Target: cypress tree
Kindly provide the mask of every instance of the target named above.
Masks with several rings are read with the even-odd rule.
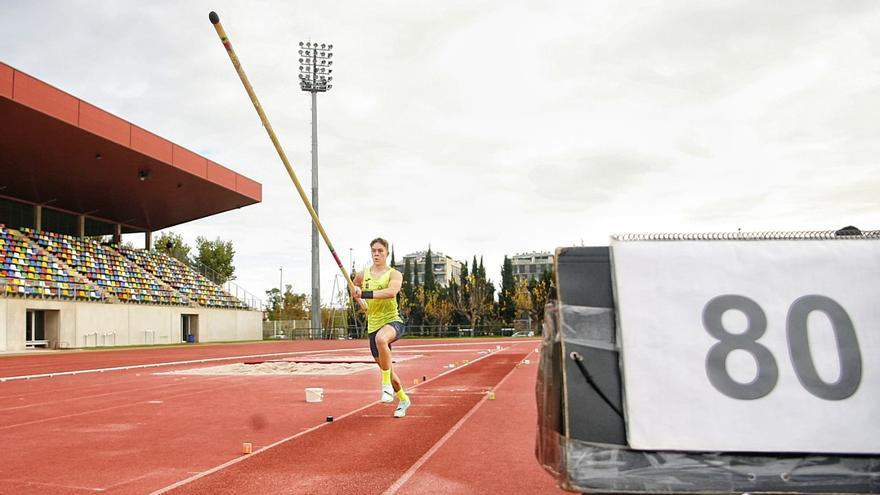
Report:
[[[403,280],[402,283],[402,292],[404,293],[408,300],[412,300],[413,293],[412,282],[412,271],[409,258],[405,258],[403,274],[402,275]]]
[[[426,295],[435,291],[436,287],[436,283],[435,278],[433,267],[432,252],[429,244],[429,246],[425,257],[425,261],[424,268],[425,266],[424,277],[424,286]]]
[[[501,271],[502,280],[499,296],[499,315],[505,323],[511,323],[515,317],[515,311],[514,294],[516,290],[515,279],[513,273],[512,261],[505,255]]]
[[[466,262],[462,264],[460,275],[460,281],[461,301],[463,306],[466,307],[469,305],[470,299],[470,291],[468,267]]]

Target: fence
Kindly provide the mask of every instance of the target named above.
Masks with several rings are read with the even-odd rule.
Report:
[[[539,335],[540,325],[533,324],[527,320],[517,320],[513,326],[506,326],[502,324],[479,325],[475,327],[467,327],[460,325],[407,325],[406,337],[415,338],[442,338],[507,337],[515,336],[520,337]],[[292,320],[288,321],[263,321],[263,340],[277,340],[357,339],[364,338],[366,334],[365,328],[352,326],[337,326],[333,328],[314,329],[310,325],[310,320]]]
[[[263,340],[283,339],[290,340],[305,340],[338,339],[357,338],[357,336],[349,333],[349,329],[345,327],[339,326],[332,328],[326,328],[318,329],[311,327],[311,320],[283,320],[279,321],[263,321]]]

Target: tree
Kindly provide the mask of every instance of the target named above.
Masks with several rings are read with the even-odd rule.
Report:
[[[420,286],[415,288],[412,300],[408,300],[408,322],[414,326],[422,326],[425,322],[425,308],[424,304],[425,296],[425,288]]]
[[[505,255],[502,267],[501,274],[502,278],[500,291],[498,301],[499,316],[505,324],[510,324],[516,318],[516,306],[514,302],[514,297],[517,287],[513,272],[512,261]]]
[[[485,321],[490,319],[492,311],[491,299],[487,298],[487,284],[476,275],[471,274],[468,279],[468,283],[471,296],[466,305],[462,308],[467,315],[469,321],[472,326],[476,327]]]
[[[435,323],[441,327],[445,328],[451,319],[453,314],[453,305],[440,290],[425,294],[425,314]]]
[[[549,270],[544,273],[539,281],[531,281],[529,285],[529,290],[532,300],[530,312],[530,316],[534,322],[542,322],[544,317],[544,310],[547,303],[550,298],[553,287],[553,283],[554,275],[552,270]]]
[[[448,286],[445,291],[445,296],[451,307],[451,315],[450,324],[457,325],[466,325],[467,321],[466,314],[462,311],[460,309],[462,305],[462,288],[456,280],[455,278],[451,278]]]
[[[417,257],[415,260],[413,272],[413,281],[412,285],[413,289],[413,296],[415,296],[415,290],[421,285],[419,279],[419,272],[418,268]]]
[[[163,232],[154,243],[154,250],[158,251],[182,261],[189,261],[190,252],[191,248],[184,241],[181,235],[170,232]]]
[[[219,237],[214,241],[210,241],[201,236],[196,239],[196,248],[198,253],[193,260],[209,268],[215,272],[218,279],[214,281],[219,284],[225,283],[226,281],[234,279],[234,271],[233,260],[235,252],[231,241],[222,241]]]
[[[401,292],[410,300],[412,299],[413,291],[412,273],[412,269],[410,264],[410,260],[407,258],[404,263],[404,268],[402,276],[402,281]]]
[[[515,315],[518,318],[528,317],[531,320],[534,300],[530,288],[535,285],[535,281],[530,281],[526,278],[519,278],[516,283],[512,299],[514,305]]]
[[[487,279],[482,256],[481,256],[479,265],[477,269],[478,276],[477,278],[481,281],[482,287],[482,292],[481,297],[483,297],[485,302],[488,306],[489,315],[495,311],[495,287],[491,280]]]
[[[266,291],[267,298],[268,320],[275,321],[279,320],[282,304],[282,299],[280,290],[277,287]]]
[[[308,298],[306,294],[294,293],[291,285],[286,285],[281,312],[281,319],[286,320],[301,320],[309,318],[309,314],[307,308],[307,300]]]
[[[267,297],[268,316],[269,320],[300,320],[308,318],[307,301],[307,295],[303,294],[293,293],[291,285],[285,285],[285,292],[282,296],[278,288],[274,288],[266,291]]]
[[[470,286],[468,282],[469,276],[466,261],[461,268],[459,286],[459,294],[457,299],[453,300],[454,304],[460,300],[460,303],[455,305],[458,307],[469,305],[470,295]]]
[[[436,283],[433,266],[433,258],[431,249],[429,245],[425,258],[424,269],[424,287],[426,293],[433,293],[436,288]]]

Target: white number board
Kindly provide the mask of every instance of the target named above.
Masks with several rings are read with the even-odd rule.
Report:
[[[760,452],[880,453],[880,242],[871,240],[768,240],[764,241],[662,241],[612,242],[612,254],[624,387],[628,441],[633,449]]]

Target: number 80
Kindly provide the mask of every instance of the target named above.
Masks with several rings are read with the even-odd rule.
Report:
[[[808,295],[799,298],[792,303],[786,319],[786,334],[791,361],[798,380],[810,394],[826,400],[844,400],[855,393],[861,381],[862,363],[857,337],[851,320],[845,310],[833,299],[820,295]],[[765,333],[767,325],[766,315],[760,306],[751,299],[741,295],[729,294],[713,298],[704,307],[702,317],[704,328],[711,336],[719,341],[710,348],[706,358],[706,370],[709,381],[721,393],[735,399],[752,400],[763,397],[773,390],[778,380],[778,369],[776,361],[769,349],[756,341]],[[819,376],[814,363],[807,334],[807,318],[812,311],[820,311],[828,317],[834,331],[840,365],[840,376],[835,383],[826,383]],[[726,362],[730,352],[739,348],[753,355],[757,365],[757,372],[754,380],[749,383],[736,382],[728,373]],[[722,324],[722,315],[729,310],[737,310],[745,315],[748,322],[745,332],[737,334],[728,332]]]

